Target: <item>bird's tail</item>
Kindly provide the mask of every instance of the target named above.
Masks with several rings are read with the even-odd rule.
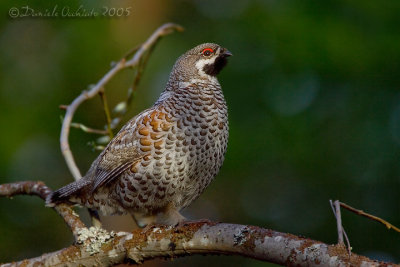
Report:
[[[70,200],[71,197],[76,195],[79,191],[86,187],[86,186],[91,182],[86,179],[83,179],[83,178],[79,180],[69,184],[53,192],[47,196],[46,201],[46,206],[50,207],[54,207],[56,204],[61,203],[72,203]],[[74,204],[78,204],[80,203],[76,203]]]

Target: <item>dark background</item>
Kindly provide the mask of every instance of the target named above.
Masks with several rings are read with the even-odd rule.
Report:
[[[337,0],[333,1],[246,0],[236,1],[187,0],[83,1],[26,1],[2,0],[0,8],[0,184],[24,180],[41,180],[54,189],[73,181],[59,150],[60,117],[65,114],[57,107],[61,104],[69,104],[81,91],[97,81],[109,70],[111,62],[117,60],[131,48],[143,41],[161,24],[171,21],[181,24],[187,31],[168,36],[161,41],[152,55],[126,120],[152,104],[163,89],[173,64],[178,56],[199,43],[215,42],[228,48],[234,55],[219,77],[229,106],[230,138],[225,163],[218,177],[198,200],[185,210],[186,216],[234,223],[251,224],[302,235],[328,243],[335,243],[337,239],[335,220],[328,199],[337,199],[386,219],[396,225],[400,225],[399,191],[400,179],[400,96],[399,92],[400,72],[400,1]],[[35,256],[70,245],[73,237],[56,212],[43,206],[43,201],[35,197],[19,196],[12,200],[0,198],[0,263]],[[400,262],[400,235],[373,221],[342,211],[344,227],[348,234],[354,252],[378,259]],[[27,5],[37,11],[67,7],[74,11],[80,6],[98,11],[108,8],[131,7],[131,15],[126,17],[88,18],[9,18],[10,7],[20,8]],[[153,262],[149,265],[198,265],[257,266],[266,264],[238,257],[216,256],[196,257]],[[98,137],[71,129],[70,143],[80,169],[85,172],[97,154],[86,144]],[[96,128],[104,126],[104,115],[99,97],[79,107],[74,120]],[[125,71],[113,79],[105,91],[112,106],[124,99],[133,78],[133,71]],[[108,229],[131,229],[133,223],[129,217],[105,218]]]

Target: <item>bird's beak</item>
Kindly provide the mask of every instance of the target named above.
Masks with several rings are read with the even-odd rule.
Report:
[[[228,57],[233,55],[229,50],[225,49],[224,50],[222,54],[224,57]]]

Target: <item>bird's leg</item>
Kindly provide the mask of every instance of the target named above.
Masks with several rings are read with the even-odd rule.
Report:
[[[171,203],[170,203],[160,212],[156,214],[156,222],[161,224],[170,225],[174,226],[183,221],[187,219],[186,218],[180,214],[177,208]]]
[[[143,228],[142,232],[146,232],[156,227],[161,227],[166,225],[173,226],[177,225],[185,221],[185,217],[181,215],[175,207],[169,204],[164,210],[157,213],[153,215],[146,215],[142,213],[135,212],[131,212],[131,216],[139,227]]]
[[[170,210],[166,213],[161,213],[157,215],[157,222],[162,224],[174,226],[186,220],[186,218],[180,214],[177,210]]]
[[[131,212],[133,218],[138,226],[142,228],[146,226],[146,228],[151,227],[158,225],[167,225],[174,226],[181,222],[186,221],[185,217],[181,215],[176,207],[171,203],[165,207],[150,215],[136,212]]]

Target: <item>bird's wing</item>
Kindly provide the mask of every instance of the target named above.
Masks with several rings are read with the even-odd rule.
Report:
[[[134,161],[140,157],[140,154],[133,138],[135,134],[136,127],[123,127],[126,129],[122,129],[108,145],[100,155],[98,159],[95,162],[96,166],[94,166],[94,174],[93,191],[102,186],[109,183],[120,175],[130,167]]]
[[[91,169],[94,173],[94,178],[92,190],[93,191],[100,187],[109,183],[119,176],[125,171],[130,168],[135,161],[142,157],[137,137],[138,123],[146,115],[146,111],[145,111],[135,117],[128,122],[110,142],[94,163]]]
[[[167,115],[163,112],[152,108],[142,112],[127,123],[120,131],[99,156],[90,169],[94,172],[93,191],[100,187],[109,183],[120,176],[125,171],[132,167],[136,162],[149,153],[156,139],[166,134],[162,132],[166,130],[171,126],[171,121]]]

